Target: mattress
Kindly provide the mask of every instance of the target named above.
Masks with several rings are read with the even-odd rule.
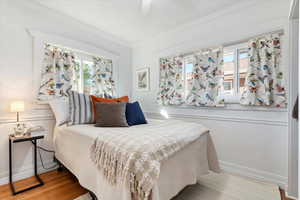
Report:
[[[96,127],[92,125],[75,125],[73,126],[61,126],[55,128],[54,137],[55,154],[56,158],[74,174],[78,179],[80,184],[87,189],[91,191],[97,196],[98,200],[131,200],[131,195],[127,185],[118,185],[114,186],[109,184],[103,177],[101,172],[95,165],[90,158],[90,148],[94,141],[100,133],[109,129]],[[215,150],[209,133],[205,132],[194,142],[172,156],[167,160],[162,162],[160,175],[153,189],[152,198],[154,200],[170,200],[179,193],[182,189],[188,185],[195,184],[202,175],[209,173],[209,170],[216,172],[220,171]],[[129,129],[140,129],[141,131],[146,128],[152,128],[160,123],[164,123],[164,120],[149,120],[148,124],[129,127]],[[116,130],[121,132],[123,128],[108,128]]]

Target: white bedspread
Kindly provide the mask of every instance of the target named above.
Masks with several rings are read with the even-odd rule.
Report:
[[[66,126],[56,127],[54,135],[54,141],[57,159],[63,163],[78,179],[81,185],[96,194],[99,200],[131,200],[130,190],[125,186],[113,186],[107,183],[102,174],[96,167],[90,158],[89,150],[95,139],[102,132],[112,129],[121,131],[125,128],[103,128],[95,127],[92,125],[78,125],[74,126]],[[186,147],[162,163],[160,176],[153,190],[153,200],[169,200],[181,191],[186,185],[195,184],[200,176],[208,173],[209,170],[219,172],[219,167],[214,147],[208,132],[202,134],[198,140]],[[158,120],[150,120],[149,124],[130,127],[129,129],[138,129],[153,128],[159,123],[164,123],[164,121]]]

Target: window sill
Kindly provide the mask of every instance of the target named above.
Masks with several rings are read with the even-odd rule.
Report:
[[[251,111],[270,112],[286,112],[289,110],[286,108],[266,107],[262,106],[245,106],[238,103],[227,103],[223,106],[213,107],[199,106],[199,107],[191,105],[185,105],[187,104],[181,105],[175,105],[163,106],[166,107],[180,109],[207,110],[218,110],[222,111],[226,110],[235,111]]]

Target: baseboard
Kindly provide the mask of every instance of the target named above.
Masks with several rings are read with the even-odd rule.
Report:
[[[254,179],[261,181],[275,184],[286,191],[287,187],[287,177],[285,177],[272,173],[265,171],[263,171],[235,164],[224,161],[220,161],[220,166],[222,170],[229,173],[238,175],[249,178]]]
[[[231,163],[224,161],[220,161],[220,166],[222,170],[229,173],[238,175],[265,182],[267,182],[275,184],[285,190],[287,189],[287,177],[285,177],[271,173],[264,171],[254,169],[239,165]],[[33,168],[28,168],[18,173],[13,175],[13,180],[15,181],[27,178],[33,176]],[[7,175],[4,177],[0,178],[0,185],[8,184],[9,182],[9,178]],[[56,169],[45,169],[41,166],[38,166],[38,172],[40,173],[44,173]],[[52,162],[54,161],[50,161],[46,163],[46,166],[52,166],[56,163]],[[292,199],[296,199],[297,198],[291,197]]]
[[[34,170],[33,165],[32,167],[28,167],[21,171],[15,174],[13,174],[13,181],[16,181],[31,177],[34,175]],[[8,172],[4,172],[6,173],[2,173],[2,175],[0,179],[0,185],[4,185],[9,183],[9,179]],[[38,172],[39,174],[54,170],[55,168],[49,169],[45,169],[40,165],[38,165]],[[55,164],[53,161],[49,161],[45,163],[46,168],[47,167],[56,165]]]
[[[285,191],[285,197],[292,200],[298,200],[298,198],[294,197],[289,195],[287,191]]]
[[[298,198],[288,195],[288,193],[289,192],[285,191],[285,197],[292,200],[298,200]]]

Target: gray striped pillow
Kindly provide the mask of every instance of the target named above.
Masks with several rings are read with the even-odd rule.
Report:
[[[94,123],[94,117],[92,109],[93,109],[92,102],[90,98],[90,95],[82,94],[75,91],[68,91],[69,98],[69,102],[70,110],[69,108],[70,114],[70,118],[68,124],[68,125],[85,124],[89,124]]]

